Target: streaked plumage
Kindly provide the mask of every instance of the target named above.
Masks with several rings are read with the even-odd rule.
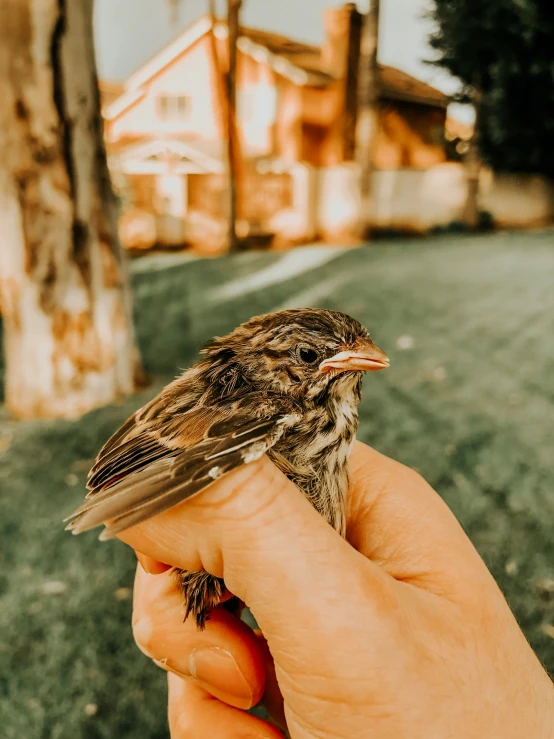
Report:
[[[70,516],[72,533],[80,533],[108,521],[100,538],[109,538],[195,494],[234,468],[258,459],[265,453],[294,482],[314,506],[342,536],[345,532],[344,499],[348,484],[348,457],[357,427],[357,408],[361,393],[361,372],[388,366],[388,359],[371,341],[365,328],[345,314],[313,309],[283,311],[253,318],[225,337],[216,339],[203,351],[203,358],[128,420],[102,448],[88,478],[89,493],[84,503]],[[208,612],[219,600],[223,583],[207,573],[177,572],[185,599],[186,616],[192,612],[202,629]]]

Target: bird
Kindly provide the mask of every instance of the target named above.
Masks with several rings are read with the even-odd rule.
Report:
[[[200,360],[167,386],[156,397],[132,415],[102,447],[87,478],[88,493],[82,505],[64,520],[74,535],[105,524],[99,539],[105,540],[197,494],[235,468],[255,461],[265,454],[293,482],[323,518],[344,538],[346,531],[345,503],[348,484],[348,461],[356,433],[363,372],[385,369],[391,364],[386,354],[375,345],[366,328],[345,313],[308,308],[283,310],[251,318],[224,337],[215,337],[201,352]],[[218,605],[225,590],[224,581],[203,570],[196,572],[174,569],[184,602],[184,621],[192,614],[199,629],[204,629],[211,610]]]

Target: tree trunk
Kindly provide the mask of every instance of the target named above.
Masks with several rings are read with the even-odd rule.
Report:
[[[211,18],[212,26],[209,36],[210,50],[214,71],[216,93],[216,107],[220,133],[224,141],[229,141],[229,122],[227,102],[227,84],[226,73],[219,53],[216,35],[217,14],[215,0],[208,0],[208,13]],[[233,236],[229,236],[231,229],[231,223],[236,222],[232,218],[233,202],[236,212],[236,192],[231,198],[231,189],[232,175],[231,171],[229,149],[227,148],[225,161],[226,167],[226,181],[228,200],[228,215],[227,242],[221,245],[230,249],[235,231],[234,227],[232,232]]]
[[[227,138],[228,148],[227,155],[228,163],[229,227],[228,234],[229,250],[233,252],[239,250],[239,241],[236,228],[241,168],[241,160],[240,147],[236,119],[236,79],[237,45],[239,33],[239,22],[242,0],[228,0],[228,29],[229,63],[227,77]]]
[[[471,230],[477,230],[479,226],[479,190],[480,184],[481,162],[479,142],[479,131],[481,108],[481,93],[476,89],[473,95],[473,102],[475,110],[475,119],[474,132],[469,144],[469,148],[465,158],[465,162],[467,185],[467,196],[464,211],[463,220],[467,228]]]
[[[219,115],[220,130],[223,136],[227,136],[228,130],[226,77],[217,47],[216,32],[217,16],[216,11],[215,0],[208,0],[208,13],[211,19],[212,27],[209,35],[210,51],[214,68],[214,73],[216,90],[217,108]]]
[[[369,11],[363,20],[361,40],[358,82],[358,116],[356,128],[356,157],[360,171],[360,202],[359,237],[362,240],[370,236],[372,217],[372,178],[374,169],[379,121],[379,74],[378,61],[380,0],[371,0]]]
[[[92,0],[40,0],[0,0],[0,235],[0,303],[4,321],[7,407],[19,418],[75,417],[133,391],[141,369],[134,339],[124,264],[117,233],[117,209],[107,169],[92,34]]]

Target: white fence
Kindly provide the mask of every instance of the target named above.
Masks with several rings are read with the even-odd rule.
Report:
[[[444,226],[461,219],[466,198],[467,186],[463,167],[455,163],[447,163],[428,170],[382,170],[374,173],[373,191],[374,203],[372,217],[374,227],[420,232],[439,226]],[[508,228],[540,227],[554,223],[554,183],[540,176],[510,175],[495,175],[485,170],[481,176],[480,209],[491,214],[497,226]],[[320,171],[317,184],[312,194],[316,199],[316,229],[329,238],[348,231],[356,221],[360,206],[358,181],[359,175],[356,165],[345,165]]]

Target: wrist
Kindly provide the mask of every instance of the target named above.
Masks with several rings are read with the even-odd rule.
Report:
[[[553,739],[554,735],[554,684],[541,665],[538,671],[540,671],[535,680],[533,686],[533,714],[527,736],[532,736],[538,739]]]

